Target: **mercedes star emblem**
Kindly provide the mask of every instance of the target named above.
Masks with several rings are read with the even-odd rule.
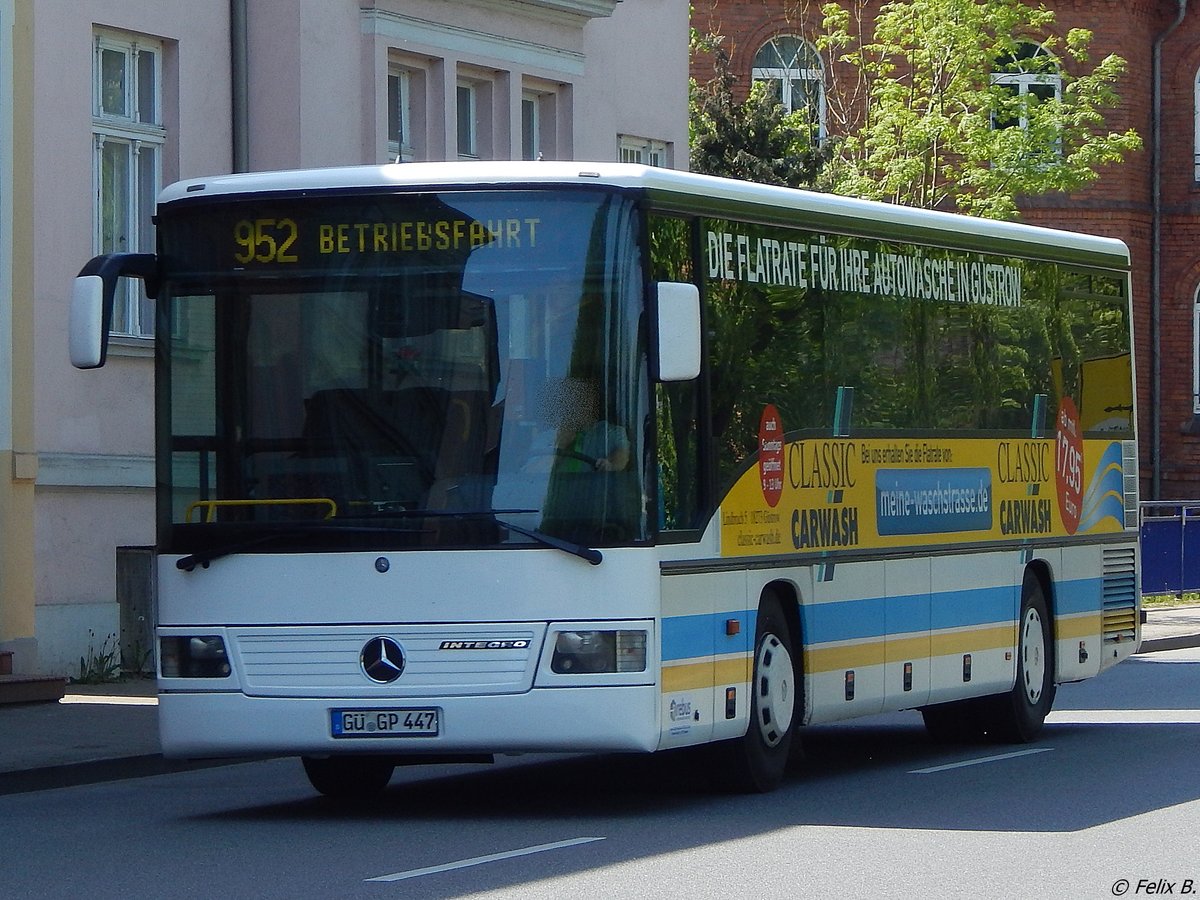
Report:
[[[380,636],[371,639],[364,645],[360,655],[361,668],[368,678],[377,683],[385,684],[393,682],[401,676],[405,666],[405,654],[400,644],[392,638]]]

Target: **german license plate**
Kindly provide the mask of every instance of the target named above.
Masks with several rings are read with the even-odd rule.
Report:
[[[438,708],[415,708],[393,709],[378,708],[374,709],[331,709],[331,730],[333,738],[428,736],[439,735],[440,717]]]

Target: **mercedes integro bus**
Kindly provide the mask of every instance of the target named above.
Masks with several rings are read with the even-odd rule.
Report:
[[[319,792],[355,796],[381,791],[398,762],[483,758],[504,751],[655,751],[711,743],[722,775],[750,791],[775,787],[804,726],[890,710],[920,709],[933,735],[1034,739],[1061,683],[1093,676],[1129,655],[1138,644],[1137,483],[1128,250],[1119,241],[644,167],[612,164],[483,162],[416,164],[211,177],[168,186],[157,203],[157,253],[97,256],[79,274],[72,299],[71,360],[82,369],[104,365],[113,304],[137,280],[156,301],[158,685],[162,749],[170,757],[296,754]]]

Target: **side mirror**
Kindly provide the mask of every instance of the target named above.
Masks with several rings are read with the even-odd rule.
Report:
[[[104,281],[99,275],[79,275],[74,282],[69,313],[69,352],[72,365],[81,369],[97,368],[103,365],[105,360],[107,324],[104,314]]]
[[[151,254],[115,253],[96,257],[86,264],[75,279],[69,314],[69,351],[72,364],[81,369],[98,368],[105,364],[109,333],[117,284],[121,275],[144,278],[148,297],[157,295],[157,257]]]
[[[699,374],[701,366],[701,334],[699,289],[693,283],[659,282],[657,286],[658,377],[663,382],[694,380]]]

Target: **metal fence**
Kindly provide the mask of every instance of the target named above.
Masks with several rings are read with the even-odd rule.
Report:
[[[1157,501],[1141,503],[1139,511],[1141,555],[1141,583],[1143,594],[1177,594],[1200,591],[1200,500],[1182,501]]]

